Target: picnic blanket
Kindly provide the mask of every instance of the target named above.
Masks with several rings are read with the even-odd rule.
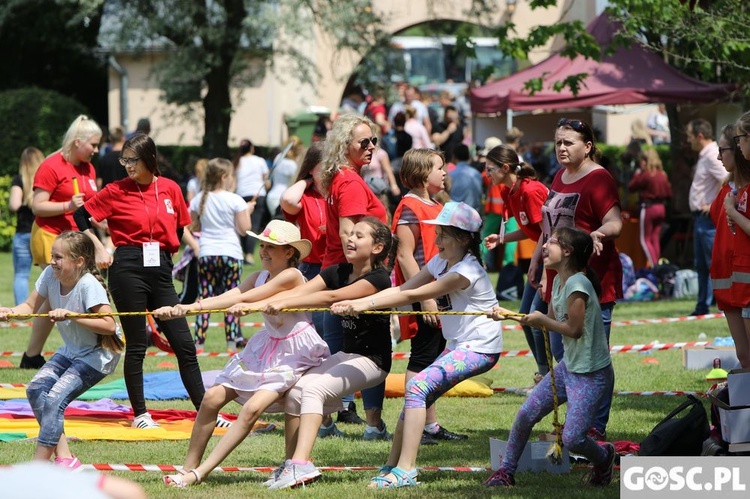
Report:
[[[131,428],[133,414],[132,408],[116,403],[109,399],[103,399],[93,403],[78,401],[72,402],[65,412],[65,432],[68,438],[84,440],[119,440],[123,441],[164,440],[181,440],[190,438],[193,425],[197,412],[188,410],[150,410],[153,419],[161,425],[159,429],[142,430]],[[0,442],[37,437],[40,429],[25,398],[16,400],[0,401]],[[253,428],[253,432],[265,432],[274,430],[275,425],[258,421]],[[215,428],[214,435],[224,435],[226,428]],[[225,418],[233,421],[236,416],[224,414]]]
[[[179,375],[179,371],[163,371],[144,374],[144,395],[146,400],[165,400],[188,399],[188,395]],[[109,382],[97,384],[79,397],[78,400],[87,400],[94,401],[106,398],[110,399],[127,400],[128,397],[123,377]],[[9,387],[0,389],[0,400],[26,398],[25,387]],[[216,377],[220,371],[214,370],[202,372],[203,381],[206,388],[213,386]]]

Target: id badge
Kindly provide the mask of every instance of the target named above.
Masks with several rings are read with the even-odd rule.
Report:
[[[501,223],[498,235],[500,243],[504,242],[506,223],[505,219],[504,218],[501,222]]]
[[[158,267],[160,264],[160,251],[158,242],[143,242],[143,263],[144,267]]]

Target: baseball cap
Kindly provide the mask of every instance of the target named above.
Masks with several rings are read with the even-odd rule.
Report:
[[[482,224],[482,219],[478,212],[466,203],[462,202],[456,202],[452,201],[446,203],[438,215],[436,219],[430,220],[426,220],[422,223],[436,225],[455,227],[470,232],[478,232]]]

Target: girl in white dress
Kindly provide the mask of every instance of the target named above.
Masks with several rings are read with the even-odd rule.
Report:
[[[243,351],[232,357],[216,379],[215,385],[206,392],[195,422],[185,463],[180,474],[164,476],[163,480],[166,486],[181,487],[198,483],[226,458],[247,436],[260,415],[265,412],[283,412],[283,397],[305,371],[320,364],[329,354],[328,347],[314,328],[309,313],[290,313],[279,316],[264,315],[265,327],[252,337]],[[181,317],[192,311],[229,307],[239,302],[251,302],[265,299],[276,294],[302,285],[306,280],[295,267],[300,259],[306,257],[312,247],[310,241],[301,238],[299,228],[288,222],[273,219],[261,234],[247,233],[260,241],[260,256],[263,269],[253,273],[237,287],[221,295],[186,305],[157,309],[153,314],[162,319]],[[216,423],[219,410],[233,400],[243,404],[237,420],[231,426],[205,461],[200,463]]]

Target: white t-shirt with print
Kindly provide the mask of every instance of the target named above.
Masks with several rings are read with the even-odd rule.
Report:
[[[488,275],[476,258],[468,252],[463,259],[448,269],[448,262],[437,255],[428,262],[427,269],[435,279],[439,280],[454,272],[469,280],[469,286],[465,289],[452,292],[436,300],[441,311],[469,311],[488,312],[498,304],[494,287]],[[447,342],[446,347],[451,350],[459,347],[486,354],[496,354],[502,352],[502,324],[484,315],[441,315],[442,331]]]
[[[248,209],[247,203],[237,194],[224,190],[209,193],[200,218],[201,226],[200,249],[200,257],[213,256],[228,256],[240,260],[244,257],[238,235],[235,228],[235,214]],[[200,209],[200,204],[205,193],[201,192],[192,199],[190,205],[190,211],[198,213]]]
[[[48,299],[52,310],[62,308],[78,313],[91,312],[93,307],[110,304],[105,290],[100,282],[88,272],[82,276],[71,291],[66,295],[61,294],[60,283],[54,276],[52,267],[48,266],[42,272],[35,284],[36,291],[42,296]],[[64,341],[63,345],[56,352],[72,360],[81,360],[91,367],[105,374],[109,374],[114,371],[120,356],[102,348],[98,343],[98,335],[71,320],[66,320],[55,323]]]

